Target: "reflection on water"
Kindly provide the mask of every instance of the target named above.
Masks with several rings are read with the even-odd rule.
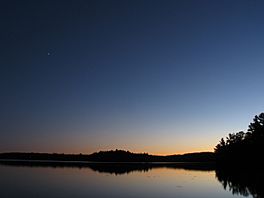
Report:
[[[28,167],[44,167],[63,168],[68,167],[83,168],[87,168],[87,167],[95,171],[102,173],[109,173],[117,175],[122,174],[127,174],[134,171],[142,172],[146,172],[149,171],[154,168],[171,168],[178,169],[195,170],[199,170],[210,171],[215,170],[215,165],[212,163],[137,163],[139,162],[133,163],[121,163],[123,162],[117,163],[96,163],[70,162],[38,161],[15,161],[9,160],[11,161],[0,161],[0,165],[14,166],[23,167],[23,166]]]
[[[224,168],[220,169],[216,169],[216,176],[219,181],[223,185],[224,189],[228,190],[235,194],[246,196],[252,195],[255,198],[262,198],[264,197],[264,193],[263,178],[264,174],[262,169],[255,169],[251,168],[245,169],[233,169],[235,168],[229,169]]]
[[[0,162],[0,175],[1,197],[5,198],[20,197],[54,197],[58,198],[77,197],[92,197],[96,198],[107,197],[132,197],[137,197],[141,198],[152,197],[152,198],[159,197],[169,198],[176,197],[188,198],[197,197],[205,198],[218,197],[220,198],[241,197],[247,196],[257,198],[263,197],[262,185],[260,182],[260,174],[258,174],[257,180],[255,175],[251,174],[246,179],[244,170],[235,175],[234,171],[220,169],[215,170],[214,164],[204,164],[198,163],[194,164],[188,163],[95,163],[55,162]]]

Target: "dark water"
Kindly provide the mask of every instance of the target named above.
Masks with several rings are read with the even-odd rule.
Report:
[[[245,183],[241,184],[239,178],[227,176],[227,172],[218,172],[211,168],[195,166],[162,165],[114,164],[94,164],[77,166],[71,165],[29,164],[12,164],[0,162],[0,174],[1,198],[54,198],[122,198],[177,198],[215,198],[248,197],[262,197],[261,190],[258,193],[258,187],[250,186]],[[260,184],[260,189],[262,189],[262,184]]]

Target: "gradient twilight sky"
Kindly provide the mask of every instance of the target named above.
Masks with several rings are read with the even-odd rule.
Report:
[[[211,151],[220,138],[231,132],[246,130],[254,115],[258,114],[264,110],[264,76],[264,2],[260,0],[198,0],[159,0],[104,0],[95,1],[77,0],[51,0],[35,1],[7,0],[0,3],[0,22],[1,26],[0,39],[0,88],[1,92],[0,103],[0,152],[19,151],[81,153],[89,153],[100,150],[113,149],[124,149],[136,152],[148,152],[154,154],[169,154],[198,151]]]

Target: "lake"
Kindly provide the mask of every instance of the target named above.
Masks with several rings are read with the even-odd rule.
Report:
[[[184,168],[184,166],[163,165],[143,166],[135,164],[126,165],[120,164],[92,164],[85,166],[53,166],[49,164],[44,165],[28,164],[10,164],[0,162],[0,172],[1,198],[54,198],[121,198],[173,198],[177,197],[182,198],[224,198],[252,196],[251,191],[254,193],[254,197],[261,197],[262,195],[246,186],[240,186],[231,181],[225,180],[224,174],[220,175],[216,171],[209,168]]]

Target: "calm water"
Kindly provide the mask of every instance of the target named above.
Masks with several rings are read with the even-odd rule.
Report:
[[[229,191],[229,186],[224,189],[224,183],[219,181],[214,170],[187,170],[182,168],[160,167],[156,167],[144,169],[139,168],[123,170],[118,171],[114,168],[102,167],[97,168],[96,165],[89,167],[71,167],[13,166],[0,164],[0,172],[1,198],[48,198],[107,198],[105,197],[116,198],[173,198],[177,197],[182,198],[218,198],[245,197],[238,192],[236,192],[232,187]],[[251,194],[247,197],[253,197]]]

